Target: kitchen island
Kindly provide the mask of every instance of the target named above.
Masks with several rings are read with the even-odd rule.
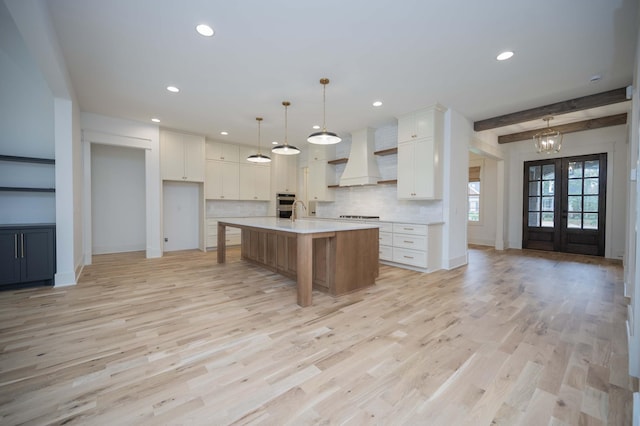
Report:
[[[378,225],[308,220],[304,219],[293,222],[288,219],[279,219],[274,217],[231,218],[218,222],[218,234],[217,257],[218,263],[226,263],[225,235],[227,226],[241,228],[241,257],[245,260],[286,276],[297,281],[297,303],[302,307],[311,305],[313,288],[339,296],[374,284],[378,274]]]

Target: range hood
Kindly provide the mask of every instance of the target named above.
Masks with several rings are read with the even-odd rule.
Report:
[[[374,130],[369,127],[364,129],[352,132],[351,149],[347,164],[340,180],[339,186],[376,185],[380,177],[380,175],[374,153]]]

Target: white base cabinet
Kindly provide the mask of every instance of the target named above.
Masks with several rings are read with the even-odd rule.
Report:
[[[206,218],[207,226],[206,245],[207,249],[217,249],[217,236],[218,218]],[[225,237],[226,246],[236,246],[241,244],[241,230],[238,228],[226,227]]]

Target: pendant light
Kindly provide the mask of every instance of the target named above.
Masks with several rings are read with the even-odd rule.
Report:
[[[553,117],[545,117],[543,120],[547,122],[547,128],[543,131],[536,134],[533,138],[537,153],[547,153],[547,154],[560,152],[562,141],[563,136],[561,132],[549,128],[549,121],[553,119]]]
[[[340,143],[342,139],[335,133],[327,131],[326,126],[326,85],[329,84],[330,80],[326,78],[321,78],[320,82],[323,86],[323,126],[322,131],[313,133],[308,137],[307,141],[314,144],[325,145],[335,144]]]
[[[288,145],[287,140],[287,110],[290,105],[290,101],[283,101],[282,104],[285,108],[285,129],[284,144],[276,146],[272,148],[272,152],[277,154],[286,155],[292,155],[299,154],[300,150],[294,146]]]
[[[256,154],[250,155],[247,157],[247,161],[257,163],[266,163],[271,161],[270,157],[266,156],[261,153],[261,121],[264,119],[261,117],[256,117],[256,121],[258,122],[258,153]]]

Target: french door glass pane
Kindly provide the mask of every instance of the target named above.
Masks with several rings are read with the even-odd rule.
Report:
[[[553,211],[554,209],[554,197],[543,197],[542,200],[542,210],[547,211]]]
[[[583,176],[582,169],[582,162],[569,162],[568,172],[568,177],[571,178],[580,178]]]
[[[542,219],[541,226],[544,227],[554,227],[554,213],[552,212],[543,212],[541,215],[541,221]]]
[[[584,221],[583,228],[586,229],[598,229],[598,213],[585,213],[584,216]]]
[[[540,197],[529,197],[529,211],[540,211]]]
[[[540,225],[540,213],[531,213],[531,211],[528,215],[528,226],[531,227],[539,227]]]
[[[581,228],[582,213],[569,213],[568,216],[567,227],[570,228]]]
[[[570,179],[568,183],[568,195],[581,195],[582,193],[582,179]]]
[[[593,161],[586,161],[585,164],[585,168],[584,173],[585,177],[598,177],[599,175],[599,162],[600,161],[597,160]]]
[[[599,182],[599,178],[590,178],[588,179],[584,179],[584,193],[587,194],[598,194],[599,190],[598,186]]]
[[[540,195],[540,182],[530,182],[529,185],[529,195],[531,196],[535,196]]]
[[[554,193],[554,181],[542,181],[542,194],[545,195],[553,195]]]
[[[551,180],[555,179],[555,167],[552,163],[548,165],[544,165],[542,168],[542,179],[545,180]]]
[[[541,174],[541,167],[539,166],[530,166],[529,169],[529,181],[533,181],[540,180]]]
[[[598,212],[598,196],[585,196],[584,199],[584,203],[583,210],[587,212]]]
[[[568,199],[568,211],[574,212],[578,212],[582,211],[582,197],[580,196],[569,196]]]

